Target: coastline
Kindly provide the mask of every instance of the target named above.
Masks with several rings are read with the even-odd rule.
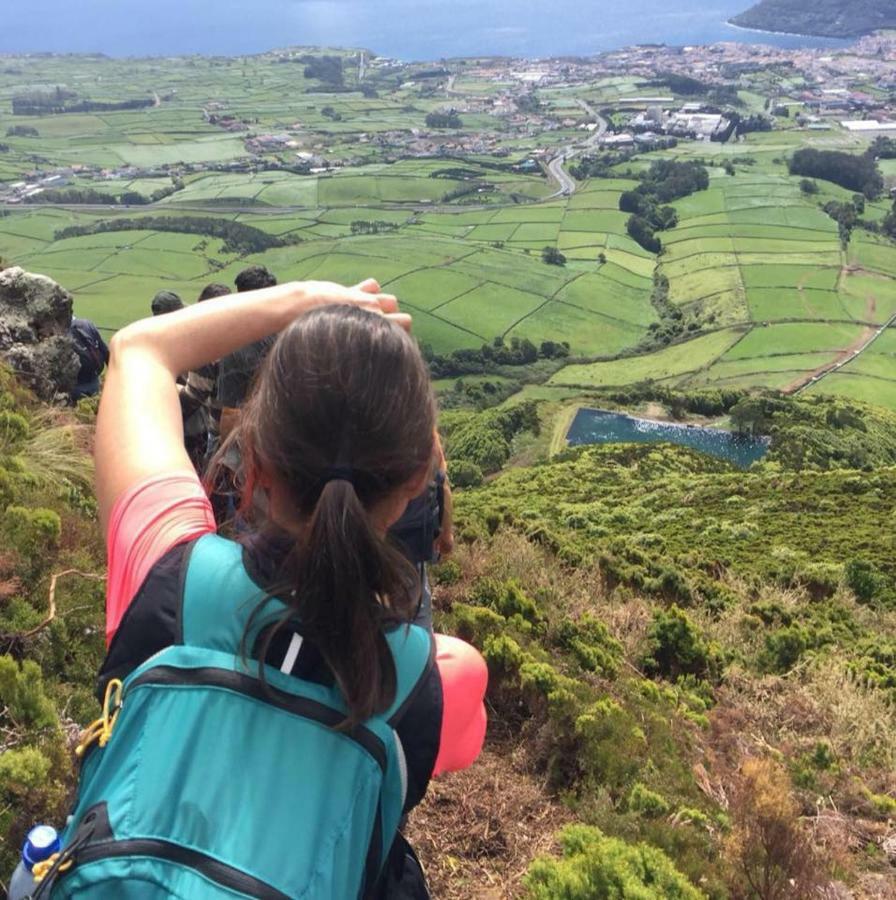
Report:
[[[840,41],[846,44],[850,43],[862,36],[848,37],[840,37],[828,35],[812,34],[784,31],[779,31],[743,26],[735,24],[733,20],[725,20],[725,25],[739,31],[752,32],[758,34],[766,34],[776,36],[783,36],[810,39],[820,39],[834,41]]]
[[[680,422],[669,419],[661,419],[635,415],[619,410],[610,410],[598,407],[580,405],[575,407],[574,412],[565,428],[565,439],[568,445],[568,433],[577,415],[581,411],[610,415],[621,416],[637,422],[652,425],[660,425],[679,429],[685,431],[698,430],[734,436],[738,434],[729,428],[723,428],[704,423],[700,424],[696,423]],[[751,439],[760,443],[770,443],[770,437],[763,435]]]

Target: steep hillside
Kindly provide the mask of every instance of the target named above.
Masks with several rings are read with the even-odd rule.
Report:
[[[847,38],[860,36],[876,30],[896,27],[896,7],[887,0],[820,0],[814,3],[807,0],[761,0],[756,5],[731,20],[732,24],[747,28],[777,32]]]
[[[92,685],[103,651],[104,573],[105,563],[91,490],[92,469],[88,452],[91,428],[72,415],[43,407],[15,383],[7,371],[0,366],[0,882],[14,868],[17,852],[28,826],[37,821],[63,822],[74,774],[72,749],[80,727],[96,716]],[[89,419],[93,414],[86,408],[81,414]]]
[[[458,491],[458,556],[433,569],[437,626],[476,643],[490,664],[489,733],[482,761],[470,771],[439,780],[410,822],[410,832],[439,898],[649,898],[831,897],[886,898],[896,856],[896,713],[896,570],[892,526],[896,505],[893,414],[840,402],[761,399],[731,415],[754,419],[777,435],[771,459],[744,473],[708,457],[664,445],[588,447],[531,467],[505,470],[481,487]],[[0,871],[9,871],[24,831],[34,820],[62,821],[74,775],[70,751],[78,729],[96,715],[91,683],[103,652],[102,550],[87,485],[90,408],[72,416],[42,408],[5,374],[0,382],[0,636]],[[538,425],[537,408],[445,414],[449,450],[458,464]],[[779,893],[751,893],[750,883],[765,872]],[[845,468],[852,453],[864,459],[863,469]]]

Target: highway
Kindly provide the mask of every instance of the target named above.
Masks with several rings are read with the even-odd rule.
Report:
[[[574,193],[577,188],[576,182],[563,167],[564,164],[583,152],[594,147],[607,131],[608,122],[594,110],[592,106],[582,99],[577,99],[576,103],[591,117],[597,122],[597,127],[584,142],[571,145],[562,150],[548,162],[547,167],[548,174],[558,183],[558,189],[549,199],[560,196],[568,196]]]

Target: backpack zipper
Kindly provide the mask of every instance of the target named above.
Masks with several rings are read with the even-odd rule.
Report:
[[[325,704],[263,684],[258,678],[230,670],[212,667],[184,668],[161,665],[145,671],[125,687],[125,696],[138,687],[157,685],[213,687],[236,692],[298,716],[315,721],[334,729],[344,721],[344,713]],[[337,732],[358,743],[377,763],[384,774],[387,766],[387,752],[383,742],[373,731],[360,724],[349,731]]]
[[[187,867],[222,886],[260,900],[290,900],[289,896],[263,881],[202,852],[170,842],[158,839],[141,838],[99,842],[77,850],[75,866],[70,872],[75,872],[80,866],[106,859],[136,856],[157,858]],[[64,873],[59,877],[64,878],[68,873]]]

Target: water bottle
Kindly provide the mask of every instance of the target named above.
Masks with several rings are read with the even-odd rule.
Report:
[[[35,863],[45,860],[60,850],[60,839],[55,829],[47,825],[38,825],[31,829],[26,838],[21,853],[21,860],[14,873],[11,880],[8,895],[9,900],[23,900],[31,895],[36,886],[32,874],[32,870]]]

